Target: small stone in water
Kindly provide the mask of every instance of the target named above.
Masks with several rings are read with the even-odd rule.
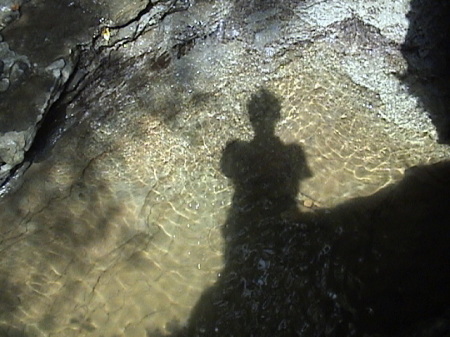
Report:
[[[314,204],[313,200],[309,199],[305,199],[303,203],[305,207],[310,208],[314,205]]]

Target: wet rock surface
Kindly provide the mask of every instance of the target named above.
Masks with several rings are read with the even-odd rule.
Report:
[[[176,1],[139,1],[129,2],[124,6],[113,2],[67,1],[30,1],[23,5],[19,2],[10,3],[6,1],[2,5],[4,18],[10,18],[13,12],[15,20],[3,19],[6,23],[1,31],[3,42],[0,42],[1,97],[0,106],[0,148],[2,153],[0,181],[3,185],[12,178],[25,159],[25,153],[29,151],[37,132],[42,125],[52,124],[51,130],[45,125],[45,134],[41,132],[35,147],[40,147],[54,139],[66,128],[64,116],[55,116],[50,110],[62,110],[54,105],[60,98],[62,92],[71,91],[78,85],[78,81],[98,66],[99,59],[97,55],[104,48],[124,39],[133,40],[144,31],[159,22],[162,16],[172,9],[183,8],[176,5]],[[17,132],[27,141],[18,141],[13,137]],[[113,39],[106,36],[111,26]],[[120,38],[114,38],[115,31],[121,32]],[[104,52],[103,59],[108,54]],[[90,53],[85,50],[93,49]]]
[[[305,336],[439,336],[448,332],[448,239],[448,162],[431,165],[449,158],[449,148],[436,142],[438,135],[426,112],[400,76],[412,66],[403,57],[402,48],[409,26],[410,2],[320,1],[170,1],[89,2],[29,2],[21,5],[19,18],[4,29],[6,79],[17,81],[1,94],[1,126],[4,137],[0,147],[4,195],[0,202],[1,297],[0,332],[8,336],[252,336],[296,335]],[[25,14],[48,11],[50,5],[65,18],[63,32],[57,31],[54,39],[21,37],[20,28],[31,29],[39,22]],[[270,111],[278,116],[278,123],[258,134],[252,120],[252,112],[261,118]]]

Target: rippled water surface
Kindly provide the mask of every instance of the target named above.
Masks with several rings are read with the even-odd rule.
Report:
[[[291,282],[321,282],[330,268],[325,256],[328,252],[329,235],[339,228],[332,227],[321,232],[303,217],[337,205],[354,197],[369,195],[402,178],[405,169],[414,165],[437,162],[447,157],[450,151],[425,135],[387,123],[376,112],[385,108],[377,95],[355,84],[341,70],[335,54],[324,42],[288,53],[283,62],[273,68],[230,43],[226,45],[201,46],[160,72],[147,70],[145,59],[137,59],[134,65],[117,71],[122,81],[106,76],[92,85],[105,88],[102,94],[89,94],[89,88],[71,108],[84,109],[92,116],[63,137],[46,160],[33,164],[17,192],[1,201],[1,303],[6,310],[0,315],[0,327],[12,336],[153,336],[174,334],[185,325],[206,289],[217,292],[218,286],[229,301],[221,300],[224,306],[231,305],[233,296],[264,296],[264,288],[273,291]],[[261,110],[274,108],[266,104],[280,104],[280,119],[274,131],[283,144],[296,144],[305,154],[304,168],[310,171],[309,177],[298,182],[297,207],[282,214],[260,215],[259,222],[250,231],[227,233],[227,228],[234,215],[234,183],[223,174],[220,164],[226,144],[234,139],[250,143],[254,134],[248,118],[249,103],[262,87],[276,99],[261,102]],[[326,286],[316,285],[310,289],[305,285],[291,291],[294,300],[312,301],[303,314],[305,328],[321,319],[322,302],[311,298],[324,299]],[[300,243],[307,249],[293,261],[282,259]],[[281,300],[263,297],[274,306],[265,309],[274,317]],[[298,219],[283,227],[261,227],[272,218],[278,223]],[[259,290],[250,290],[256,271]],[[226,287],[241,287],[249,292],[233,292]],[[281,332],[288,323],[279,319],[277,327]],[[316,267],[300,265],[307,260],[316,262]],[[280,239],[285,249],[280,253],[276,247]],[[240,262],[246,246],[249,258]],[[224,251],[235,248],[225,260]],[[298,243],[287,243],[290,236]]]

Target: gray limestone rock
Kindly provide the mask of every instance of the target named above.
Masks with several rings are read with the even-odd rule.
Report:
[[[91,78],[87,74],[92,74],[99,65],[102,58],[107,58],[110,50],[125,42],[132,40],[159,22],[166,13],[187,8],[185,4],[177,0],[161,1],[147,1],[143,0],[129,1],[124,5],[122,1],[82,1],[78,2],[54,0],[48,1],[33,0],[26,3],[22,1],[1,1],[0,6],[0,26],[3,30],[0,45],[0,184],[4,183],[16,167],[22,163],[41,125],[45,124],[45,118],[49,110],[60,98],[65,88],[74,95],[83,87],[79,82]],[[62,131],[49,131],[49,137],[58,138]],[[63,122],[67,119],[62,116],[51,116],[50,118]],[[54,20],[54,16],[63,17],[65,20]],[[55,127],[59,130],[65,130],[64,125]],[[69,124],[73,123],[73,117]]]
[[[26,56],[18,54],[11,50],[7,42],[0,42],[0,78],[3,83],[7,83],[9,84],[2,89],[4,90],[0,89],[0,93],[6,91],[11,86],[16,87],[26,80],[26,79],[30,74],[31,70],[31,66],[30,62]]]
[[[0,2],[0,30],[7,26],[9,24],[16,20],[20,17],[20,11],[21,5],[28,1],[18,0],[3,0],[1,1]]]
[[[0,137],[0,181],[8,176],[10,170],[14,168],[17,164],[22,162],[24,159],[24,150],[29,148],[33,139],[33,130],[25,130],[21,132],[14,131],[3,133]]]

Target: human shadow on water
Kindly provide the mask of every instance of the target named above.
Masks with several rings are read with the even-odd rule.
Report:
[[[280,116],[280,102],[269,90],[262,89],[252,96],[247,106],[250,121],[254,130],[254,139],[248,142],[233,139],[224,149],[221,161],[222,172],[232,180],[235,190],[232,204],[222,231],[225,241],[225,265],[216,284],[204,293],[193,310],[187,326],[176,336],[274,336],[278,334],[294,335],[309,329],[307,321],[322,319],[322,314],[316,310],[325,306],[331,315],[333,311],[328,295],[319,292],[321,275],[321,270],[311,270],[310,266],[322,258],[318,245],[324,242],[314,242],[314,233],[320,230],[317,224],[313,226],[298,220],[307,218],[299,213],[296,200],[300,182],[311,176],[303,150],[299,145],[283,144],[273,131]],[[324,323],[324,329],[330,328]]]
[[[299,185],[300,181],[311,176],[306,160],[305,154],[300,146],[295,144],[283,144],[275,134],[275,125],[280,116],[281,107],[278,99],[267,90],[263,89],[253,95],[247,106],[250,121],[254,130],[254,137],[252,141],[248,142],[236,140],[229,142],[223,152],[221,163],[221,169],[223,174],[233,181],[234,189],[233,202],[222,232],[226,243],[225,257],[227,264],[232,264],[240,259],[243,248],[249,252],[253,249],[252,244],[261,245],[261,234],[279,229],[284,222],[280,220],[288,218],[297,210],[296,197],[299,191]],[[273,237],[264,238],[272,241]]]
[[[247,107],[255,135],[250,142],[232,140],[224,149],[221,164],[222,172],[233,181],[235,191],[232,204],[222,231],[225,241],[225,266],[215,284],[204,292],[194,308],[185,327],[172,335],[177,337],[212,336],[442,336],[449,327],[448,313],[450,272],[449,268],[450,256],[446,243],[450,240],[449,221],[450,198],[446,198],[450,185],[450,162],[410,169],[402,181],[369,197],[353,199],[334,208],[302,214],[297,207],[296,198],[301,181],[311,176],[304,153],[300,146],[283,144],[274,133],[275,124],[280,115],[279,100],[264,88],[251,97]]]

